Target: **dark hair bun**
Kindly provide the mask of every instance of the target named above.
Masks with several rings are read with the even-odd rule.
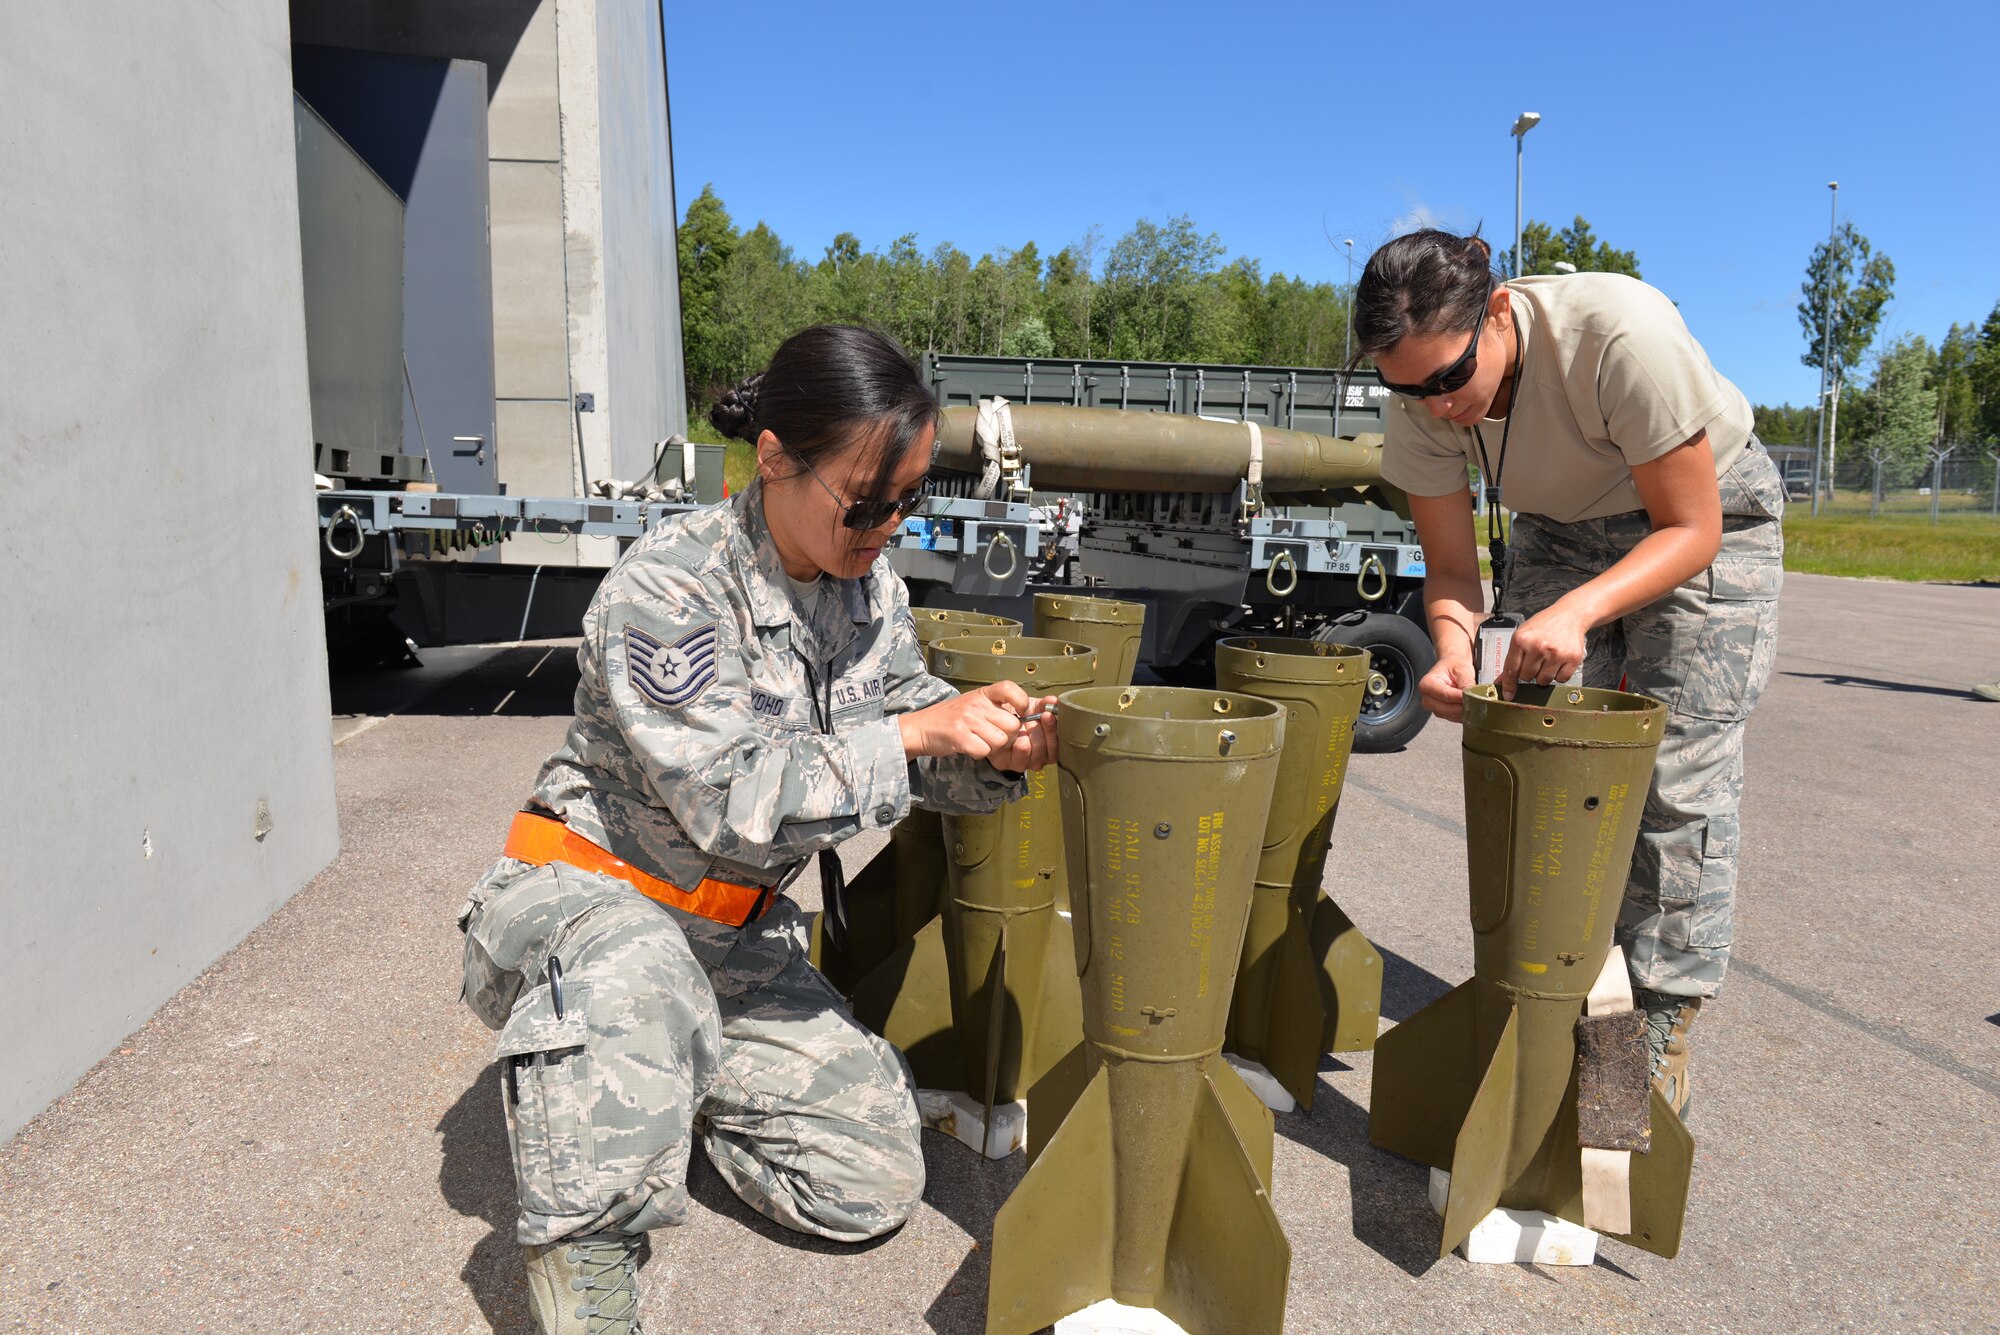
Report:
[[[1463,237],[1437,229],[1422,229],[1396,238],[1379,247],[1370,257],[1355,291],[1352,324],[1357,362],[1362,357],[1372,358],[1393,348],[1411,334],[1467,333],[1475,329],[1492,295],[1496,279],[1491,266],[1492,246],[1476,233]]]
[[[710,410],[707,420],[725,437],[754,443],[757,438],[757,404],[764,375],[759,373],[751,376],[724,394]]]

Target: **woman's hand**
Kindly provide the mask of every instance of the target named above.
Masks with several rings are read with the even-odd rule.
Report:
[[[981,687],[928,707],[897,716],[906,755],[939,757],[958,756],[988,760],[997,768],[1014,772],[1039,769],[1053,761],[1056,752],[1055,697],[1031,698],[1019,684],[1002,682]],[[1024,724],[1021,716],[1039,712],[1043,717]]]
[[[1452,722],[1462,722],[1462,692],[1477,681],[1471,658],[1460,656],[1441,656],[1432,668],[1419,680],[1419,694],[1424,705],[1435,717]]]
[[[1515,631],[1505,662],[1495,681],[1503,698],[1514,700],[1518,682],[1546,685],[1569,680],[1584,663],[1589,618],[1559,601],[1529,619]]]
[[[1021,729],[1011,743],[1005,756],[997,755],[988,758],[999,769],[1015,772],[1040,770],[1056,760],[1058,752],[1056,697],[1049,696],[1033,700],[1028,713],[1039,713],[1040,717],[1021,724]]]

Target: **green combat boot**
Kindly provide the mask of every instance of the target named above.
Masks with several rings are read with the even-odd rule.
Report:
[[[530,1303],[540,1335],[642,1335],[638,1317],[636,1262],[641,1236],[601,1233],[523,1248]]]
[[[1676,996],[1640,989],[1635,996],[1638,1006],[1646,1013],[1651,1059],[1652,1082],[1675,1113],[1684,1119],[1691,1099],[1689,1030],[1701,1004],[1701,998]]]

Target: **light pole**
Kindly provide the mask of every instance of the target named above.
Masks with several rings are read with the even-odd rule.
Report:
[[[1822,499],[1821,488],[1822,462],[1829,446],[1826,430],[1830,395],[1831,376],[1830,351],[1833,324],[1832,295],[1837,227],[1837,181],[1829,181],[1832,202],[1829,237],[1822,301],[1823,339],[1817,442],[1814,458],[1813,491],[1811,514],[1816,518],[1820,513]]]
[[[1511,133],[1517,143],[1516,166],[1516,195],[1514,253],[1514,277],[1522,277],[1522,150],[1525,134],[1539,123],[1541,117],[1538,112],[1522,112],[1512,127]]]
[[[1353,273],[1353,240],[1350,238],[1343,241],[1346,253],[1348,274],[1347,313],[1346,328],[1344,332],[1344,340],[1342,368],[1348,367],[1351,360],[1352,309],[1355,293]]]

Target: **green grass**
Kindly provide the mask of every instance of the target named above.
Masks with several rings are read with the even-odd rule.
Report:
[[[1805,503],[1794,502],[1785,521],[1785,568],[1808,573],[1927,582],[2000,581],[2000,520],[1963,510],[1934,527],[1926,516],[1890,515],[1871,521],[1865,514],[1834,513],[1812,518]]]
[[[1859,513],[1852,512],[1845,497],[1837,510],[1812,519],[1807,502],[1791,501],[1785,523],[1785,568],[1806,573],[1925,582],[2000,581],[2000,522],[1987,511],[1962,504],[1941,506],[1941,523],[1930,525],[1927,506],[1921,513],[1884,511],[1880,519],[1869,520],[1863,493]],[[1474,536],[1482,575],[1491,575],[1486,553],[1485,521],[1476,519]]]
[[[756,458],[754,448],[746,442],[730,441],[727,445],[724,464],[726,485],[731,496],[736,495],[749,485],[756,473]]]

